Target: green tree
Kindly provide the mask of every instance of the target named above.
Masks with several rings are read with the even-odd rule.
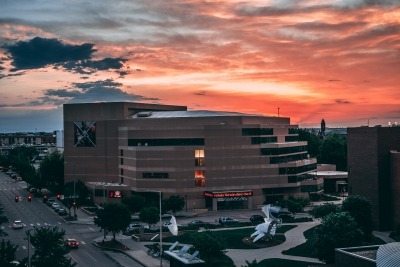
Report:
[[[199,251],[200,258],[206,262],[207,266],[225,266],[227,265],[221,264],[221,260],[224,258],[226,246],[226,242],[224,238],[218,233],[207,230],[208,231],[192,233],[191,238],[191,242],[196,250]]]
[[[46,156],[43,160],[40,165],[39,174],[39,178],[45,186],[55,192],[59,193],[63,192],[64,180],[64,158],[62,154],[58,152],[56,152]]]
[[[18,247],[17,245],[13,245],[10,241],[2,239],[0,243],[0,266],[5,267],[15,267],[15,264],[12,264],[11,262],[16,260],[16,251]]]
[[[323,141],[320,148],[320,155],[318,158],[318,162],[321,163],[331,164],[335,164],[338,170],[347,171],[347,139],[337,134],[333,134],[327,136]]]
[[[314,216],[316,218],[322,218],[332,213],[335,213],[339,211],[340,209],[338,206],[332,203],[324,203],[323,205],[317,206],[313,208],[310,212],[310,214]]]
[[[37,157],[38,153],[37,149],[33,147],[22,146],[11,149],[8,156],[9,166],[13,165],[12,166],[13,169],[16,170],[25,181],[31,184],[36,181],[36,176],[37,174],[35,169],[32,165],[32,161]]]
[[[139,195],[132,195],[130,196],[122,199],[122,203],[126,205],[131,212],[134,213],[138,212],[144,207],[145,203],[145,198]]]
[[[372,218],[372,209],[371,202],[365,197],[358,195],[351,195],[345,199],[342,204],[342,210],[348,212],[353,217],[357,224],[366,236],[369,236],[372,232],[373,227]]]
[[[140,211],[139,218],[140,220],[144,222],[149,224],[149,226],[156,223],[160,220],[159,215],[159,209],[155,207],[145,207]]]
[[[163,207],[165,211],[170,211],[174,214],[176,214],[176,212],[180,211],[184,208],[185,202],[185,198],[179,195],[172,195],[168,198],[163,200],[163,204],[162,207]]]
[[[332,213],[324,217],[321,224],[315,228],[315,233],[316,237],[314,245],[316,254],[320,260],[330,264],[335,262],[335,248],[357,246],[361,244],[363,238],[363,234],[361,230],[357,227],[357,224],[348,212],[340,212],[338,213]]]
[[[303,198],[299,198],[289,197],[285,202],[285,206],[286,206],[289,212],[294,213],[302,212],[306,206],[310,203],[308,199]]]
[[[6,223],[8,222],[8,218],[4,215],[4,210],[2,206],[1,205],[0,203],[0,227],[1,225],[1,224]],[[4,230],[0,228],[0,236],[6,236],[7,234],[8,233],[4,232]]]
[[[103,209],[98,212],[97,216],[94,221],[96,225],[100,227],[103,230],[107,231],[112,232],[113,236],[113,240],[115,241],[115,235],[120,232],[124,231],[129,225],[131,220],[130,213],[126,206],[122,204],[118,203],[110,203],[104,205]]]
[[[31,259],[31,263],[33,267],[46,267],[50,266],[67,267],[71,267],[76,265],[76,263],[72,263],[67,255],[69,250],[64,243],[64,239],[65,231],[56,227],[36,228],[34,232],[30,238],[31,244],[35,247],[35,251]]]
[[[320,149],[321,141],[319,137],[313,132],[311,132],[305,129],[299,129],[301,128],[297,129],[296,128],[296,133],[297,133],[299,137],[299,141],[307,141],[307,151],[310,155],[312,157],[317,157],[320,153]]]

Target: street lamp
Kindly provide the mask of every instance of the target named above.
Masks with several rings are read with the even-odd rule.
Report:
[[[160,259],[160,267],[162,267],[162,251],[163,253],[162,244],[162,191],[150,190],[146,190],[149,192],[154,192],[159,193],[159,208],[160,226]]]
[[[43,226],[41,227],[35,227],[26,231],[26,233],[28,237],[28,267],[31,267],[30,249],[30,231],[35,230],[41,228],[47,227],[48,226]]]

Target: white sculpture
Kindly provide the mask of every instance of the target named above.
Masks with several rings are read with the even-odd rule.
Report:
[[[173,216],[171,216],[170,223],[168,226],[169,231],[175,236],[178,234],[178,226],[176,220],[177,219]]]
[[[276,232],[277,227],[281,224],[281,220],[274,217],[270,214],[270,205],[262,206],[262,210],[266,216],[266,218],[264,218],[264,222],[256,226],[255,230],[257,230],[250,236],[252,237],[257,236],[253,239],[253,243],[259,240],[260,239],[268,237],[270,238],[274,236]]]

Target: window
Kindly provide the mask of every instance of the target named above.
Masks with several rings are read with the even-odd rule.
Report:
[[[144,178],[155,179],[167,179],[169,178],[169,174],[167,173],[151,172],[152,173],[146,172],[142,174],[143,179]]]
[[[277,141],[277,137],[275,136],[271,137],[252,137],[251,139],[251,143],[253,144],[257,144],[272,143],[276,143]]]
[[[169,139],[128,139],[128,146],[203,146],[204,144],[204,138],[173,138]]]
[[[203,179],[195,179],[195,187],[205,187],[205,180]]]
[[[242,135],[245,136],[250,136],[269,135],[273,135],[273,128],[243,128],[242,131]]]
[[[199,149],[201,150],[195,150],[195,158],[204,158],[205,156],[204,149]]]
[[[205,171],[203,170],[195,170],[195,179],[204,179],[205,177]]]
[[[298,136],[285,136],[285,142],[294,142],[298,141]]]
[[[196,158],[195,161],[195,166],[198,167],[205,166],[205,159],[201,158]]]

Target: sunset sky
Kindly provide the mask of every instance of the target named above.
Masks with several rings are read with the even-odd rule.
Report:
[[[211,1],[189,0],[104,0],[100,1],[66,0],[0,0],[0,133],[23,131],[45,131],[62,130],[62,104],[67,103],[78,103],[108,101],[130,101],[188,106],[188,110],[207,110],[239,112],[269,116],[291,117],[291,123],[303,128],[319,126],[323,118],[328,127],[346,127],[395,123],[400,123],[400,0],[217,0]]]

